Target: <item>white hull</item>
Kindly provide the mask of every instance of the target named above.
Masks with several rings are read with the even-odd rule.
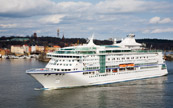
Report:
[[[162,70],[158,69],[153,69],[147,70],[148,69],[140,71],[139,70],[134,71],[111,73],[104,73],[96,75],[83,75],[82,72],[76,73],[67,73],[64,75],[57,75],[54,73],[53,73],[49,75],[40,74],[30,73],[28,73],[44,86],[44,88],[55,89],[63,88],[67,88],[83,86],[99,85],[104,84],[119,82],[132,80],[148,78],[155,77],[163,76],[167,74],[167,70],[166,69]]]

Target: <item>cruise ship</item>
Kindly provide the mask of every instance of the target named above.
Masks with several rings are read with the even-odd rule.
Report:
[[[47,54],[47,58],[51,58],[49,62],[45,67],[46,68],[32,69],[26,70],[26,73],[33,77],[35,79],[42,85],[44,89],[53,89],[68,88],[86,86],[98,85],[107,84],[118,82],[135,80],[140,79],[156,77],[163,76],[167,74],[167,68],[161,51],[149,50],[145,49],[141,44],[136,42],[134,34],[130,34],[119,43],[116,42],[116,39],[114,39],[113,45],[95,45],[93,41],[93,35],[87,44],[77,46],[65,47],[57,51]]]

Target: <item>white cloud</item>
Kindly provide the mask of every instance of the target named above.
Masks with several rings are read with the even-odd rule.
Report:
[[[62,19],[65,15],[51,15],[47,16],[41,19],[40,20],[41,23],[45,23],[56,24],[60,23]]]
[[[171,19],[170,18],[166,18],[162,19],[159,17],[154,17],[150,19],[149,22],[149,23],[154,24],[158,23],[163,24],[171,22]]]
[[[154,17],[150,19],[149,22],[149,23],[156,24],[154,23],[159,23],[160,19],[160,17]]]
[[[150,15],[156,15],[160,14],[169,16],[173,13],[169,11],[173,8],[169,6],[172,5],[172,2],[155,1],[155,0],[150,1],[146,0],[103,0],[93,3],[91,0],[87,1],[77,0],[78,2],[71,0],[71,2],[65,2],[62,0],[58,0],[58,2],[52,2],[56,0],[0,0],[0,19],[1,23],[0,27],[5,28],[16,27],[9,24],[18,24],[14,31],[10,30],[8,31],[15,33],[22,32],[22,34],[29,34],[33,32],[37,32],[43,35],[51,34],[56,35],[57,26],[65,33],[69,35],[78,36],[85,34],[94,32],[101,35],[101,36],[106,35],[110,33],[115,34],[124,33],[126,34],[130,32],[141,32],[145,28],[152,28],[142,32],[147,33],[162,31],[160,30],[155,30],[159,27],[162,28],[163,26],[169,28],[172,23],[168,25],[164,24],[167,23],[172,22],[173,19],[162,16],[164,18],[157,17],[151,18],[150,21],[146,20]],[[155,28],[155,23],[160,23]],[[148,26],[148,22],[154,25]],[[44,30],[50,29],[48,32]],[[70,0],[65,0],[68,1]]]
[[[93,4],[89,2],[85,2],[81,1],[77,2],[72,1],[70,2],[54,2],[50,0],[0,0],[0,16],[6,16],[10,17],[19,16],[29,16],[55,14],[65,14],[63,13],[73,14],[77,12],[79,14],[84,14],[82,13],[89,14],[95,14],[100,13],[104,14],[113,13],[123,13],[140,12],[144,12],[144,11],[148,12],[148,11],[152,12],[161,11],[165,11],[170,10],[170,4],[167,2],[154,2],[142,0],[109,0],[101,1],[95,4]]]
[[[142,6],[146,3],[144,1],[140,0],[141,1],[137,0],[107,0],[105,1],[99,2],[96,6],[97,11],[101,13],[109,12],[112,13],[128,12],[137,12],[145,10],[145,7]]]
[[[162,23],[162,24],[171,22],[171,19],[169,18],[165,18],[161,20],[160,23]]]
[[[165,28],[161,29],[155,29],[150,32],[152,33],[162,33],[169,32],[173,32],[173,28]]]
[[[13,28],[17,27],[17,24],[0,24],[0,27],[5,28]]]
[[[57,8],[60,9],[57,11],[62,12],[71,12],[69,13],[74,12],[81,12],[89,10],[89,6],[90,7],[93,8],[91,7],[92,5],[92,4],[88,2],[61,2],[57,4]]]
[[[15,16],[28,16],[37,15],[49,13],[51,12],[50,10],[55,7],[55,3],[50,1],[51,0],[0,0],[0,15],[8,16],[12,15],[12,17]]]
[[[151,34],[160,33],[166,33],[171,32],[172,33],[173,32],[173,28],[157,28],[153,29],[146,29],[141,33],[145,33],[143,34],[148,33],[153,33]]]
[[[8,30],[0,30],[0,32],[6,32]]]
[[[150,30],[147,29],[141,32],[145,34],[146,33],[150,33]]]

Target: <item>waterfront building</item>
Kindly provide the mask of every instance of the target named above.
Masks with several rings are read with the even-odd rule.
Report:
[[[11,53],[14,53],[16,55],[24,55],[24,50],[23,46],[19,45],[12,45],[11,48]]]

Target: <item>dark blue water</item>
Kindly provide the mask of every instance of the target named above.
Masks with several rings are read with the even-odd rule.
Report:
[[[0,108],[121,108],[119,107],[128,108],[147,108],[145,107],[154,108],[173,108],[173,62],[167,62],[168,70],[169,74],[166,76],[155,78],[125,82],[117,83],[106,85],[101,86],[85,87],[69,89],[53,90],[42,91],[42,90],[37,91],[33,89],[43,87],[36,81],[25,73],[25,69],[44,67],[47,63],[40,62],[33,59],[31,60],[6,60],[0,59]]]

